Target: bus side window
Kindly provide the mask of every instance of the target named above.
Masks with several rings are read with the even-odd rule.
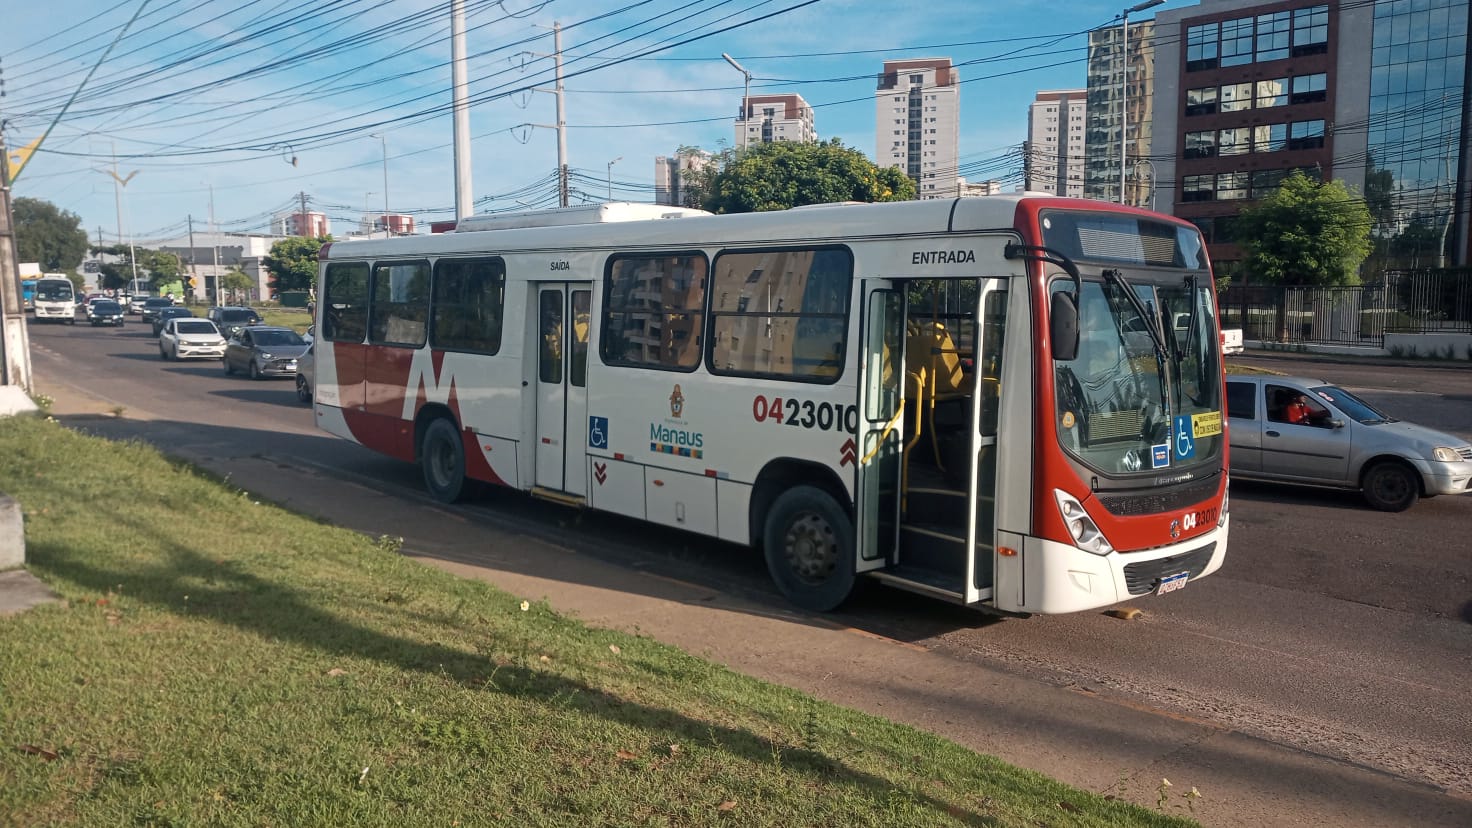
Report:
[[[362,342],[367,334],[369,269],[366,262],[328,264],[325,281],[323,336],[330,341],[351,342]]]

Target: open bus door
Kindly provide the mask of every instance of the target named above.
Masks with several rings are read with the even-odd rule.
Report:
[[[536,283],[532,295],[533,308],[529,318],[536,320],[535,341],[531,349],[537,356],[535,401],[536,411],[534,491],[557,500],[580,501],[587,493],[587,461],[583,425],[587,420],[587,367],[590,323],[591,287],[588,283]]]
[[[863,327],[857,444],[854,458],[857,473],[856,498],[857,573],[892,565],[896,558],[899,538],[901,459],[904,434],[903,385],[905,306],[904,294],[887,279],[864,280]]]
[[[885,382],[874,375],[878,367],[865,372],[861,404],[865,454],[880,446],[860,471],[860,571],[877,568],[877,553],[888,549],[888,567],[873,574],[882,581],[901,588],[967,605],[991,599],[995,567],[997,427],[1001,388],[1001,352],[1007,300],[1006,278],[931,280],[907,283],[897,292],[902,348],[888,348],[904,355],[893,367],[901,376],[895,396],[903,403],[886,409]],[[889,313],[882,293],[875,291],[867,296],[865,366],[881,365],[884,343],[872,321]],[[891,502],[884,485],[886,461],[898,470],[898,542],[891,550],[885,546]],[[886,410],[895,424],[887,437],[881,437],[887,422],[875,417]],[[904,436],[890,447],[896,431]]]

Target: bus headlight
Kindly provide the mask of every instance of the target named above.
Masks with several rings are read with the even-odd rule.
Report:
[[[1229,491],[1223,491],[1223,498],[1219,513],[1217,526],[1219,528],[1225,525],[1228,518],[1229,510]]]
[[[1106,555],[1114,552],[1113,548],[1076,498],[1060,489],[1055,489],[1055,498],[1062,517],[1075,543],[1085,551],[1098,555]]]

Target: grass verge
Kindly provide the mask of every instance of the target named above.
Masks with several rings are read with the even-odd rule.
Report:
[[[751,679],[651,640],[586,626],[477,581],[460,579],[397,555],[397,539],[372,540],[262,503],[140,443],[111,444],[39,418],[0,419],[0,487],[25,508],[28,566],[66,600],[0,620],[0,825],[739,825],[744,826],[1179,825],[1174,816],[1085,793],[926,734]]]

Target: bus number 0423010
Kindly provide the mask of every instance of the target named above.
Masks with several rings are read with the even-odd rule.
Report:
[[[857,432],[858,422],[857,406],[798,399],[757,395],[753,401],[752,412],[756,422],[765,422],[823,431],[846,432]]]

